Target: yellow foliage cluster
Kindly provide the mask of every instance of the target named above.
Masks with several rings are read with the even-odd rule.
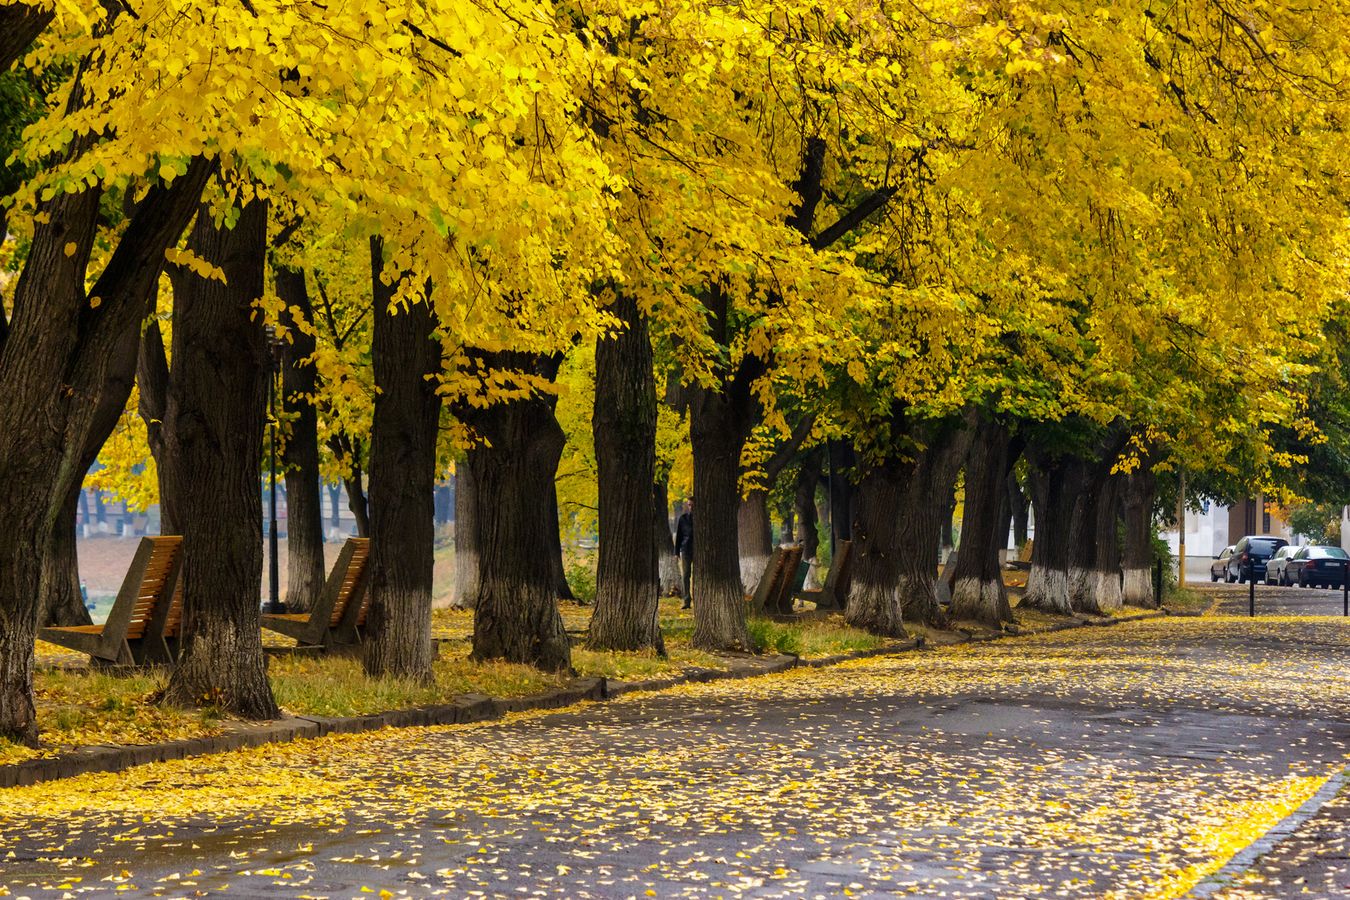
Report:
[[[717,370],[749,356],[773,361],[757,388],[770,434],[787,430],[777,403],[812,403],[823,415],[820,427],[866,435],[895,402],[932,417],[975,404],[1030,420],[1126,421],[1193,467],[1220,466],[1236,450],[1262,458],[1271,426],[1295,424],[1322,337],[1316,328],[1291,331],[1272,310],[1295,307],[1304,322],[1341,314],[1344,294],[1343,113],[1350,13],[1331,0],[1296,9],[1281,3],[1082,4],[1065,0],[1014,0],[993,4],[922,0],[899,7],[871,0],[724,5],[703,0],[573,0],[569,2],[422,0],[337,7],[318,2],[152,0],[111,19],[101,5],[60,0],[57,20],[24,64],[49,69],[82,58],[74,104],[53,96],[50,116],[27,132],[24,155],[49,164],[16,199],[20,211],[51,195],[98,183],[136,198],[154,181],[173,181],[197,155],[220,160],[214,208],[228,220],[233,201],[255,195],[273,201],[278,257],[305,270],[325,309],[315,315],[322,433],[365,434],[370,416],[368,236],[381,235],[398,304],[434,302],[448,364],[442,392],[471,406],[557,388],[510,372],[479,371],[472,350],[565,353],[615,329],[602,285],[634,294],[675,377],[714,386]],[[731,298],[731,334],[712,334],[704,300],[712,288]],[[168,258],[209,278],[221,275],[178,248]],[[446,428],[445,465],[473,436]],[[354,459],[330,459],[329,476],[346,473]],[[272,321],[280,306],[271,296],[259,303]]]

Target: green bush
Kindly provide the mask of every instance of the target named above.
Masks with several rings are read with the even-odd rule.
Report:
[[[584,556],[578,555],[572,556],[568,561],[565,572],[566,578],[571,589],[578,602],[585,603],[592,603],[596,597],[597,585],[594,554],[588,554]]]
[[[788,655],[800,655],[802,651],[802,641],[800,633],[796,630],[765,619],[750,619],[747,624],[751,639],[757,652],[775,652]]]

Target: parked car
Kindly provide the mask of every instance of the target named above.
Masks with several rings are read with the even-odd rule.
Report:
[[[1211,565],[1211,582],[1217,582],[1221,580],[1227,581],[1227,571],[1228,563],[1233,553],[1234,547],[1231,545],[1224,548],[1221,553],[1214,558],[1214,562]]]
[[[1266,567],[1265,583],[1285,586],[1293,583],[1287,576],[1286,569],[1290,558],[1302,548],[1291,545],[1286,545],[1279,548],[1269,560]]]
[[[1337,546],[1316,545],[1300,548],[1289,560],[1286,566],[1286,576],[1291,583],[1296,582],[1300,587],[1315,586],[1340,587],[1343,581],[1346,563],[1350,556],[1345,550]]]
[[[1226,581],[1246,583],[1249,578],[1265,579],[1267,561],[1274,555],[1279,548],[1288,544],[1283,538],[1269,535],[1252,535],[1244,537],[1234,545],[1233,552],[1228,562]]]

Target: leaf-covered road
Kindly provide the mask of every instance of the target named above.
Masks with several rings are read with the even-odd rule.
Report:
[[[313,897],[406,896],[894,896],[1167,896],[1186,889],[1307,799],[1343,764],[1350,740],[1350,626],[1336,619],[1165,619],[977,645],[738,682],[698,686],[481,726],[382,732],[166,764],[0,793],[0,882],[16,896],[99,894]]]

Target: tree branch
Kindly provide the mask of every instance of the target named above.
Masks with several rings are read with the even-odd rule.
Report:
[[[849,211],[845,213],[834,223],[811,239],[811,247],[818,251],[827,248],[856,228],[871,215],[886,205],[895,194],[895,188],[888,187],[878,189],[865,197]]]
[[[54,10],[44,10],[24,4],[0,5],[0,73],[7,71],[14,63],[20,59],[29,46],[41,33],[52,20],[54,16]]]

